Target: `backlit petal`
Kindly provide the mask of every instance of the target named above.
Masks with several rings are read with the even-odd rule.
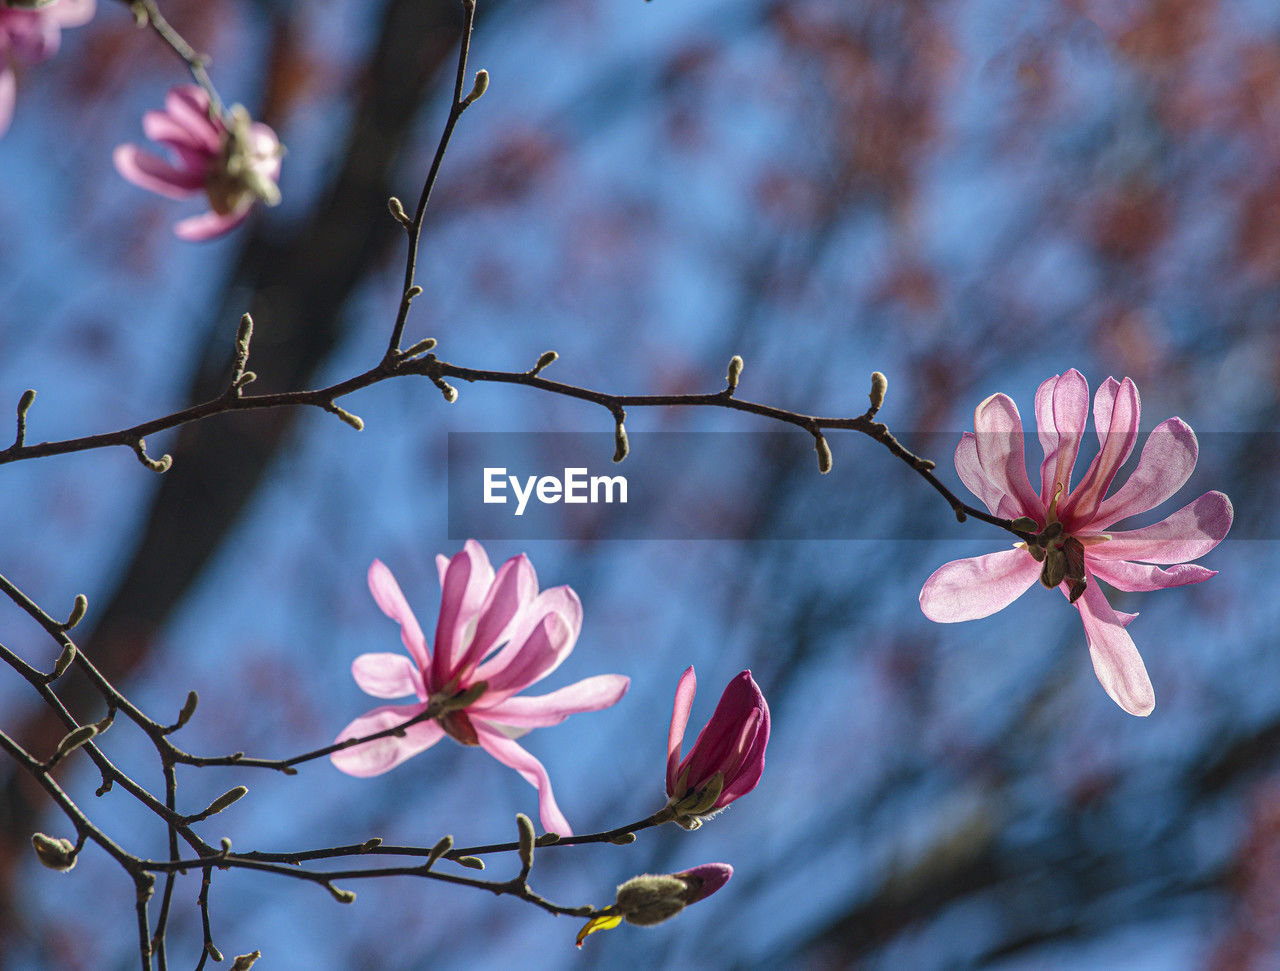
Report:
[[[368,585],[375,601],[385,615],[400,625],[402,642],[421,671],[429,670],[430,654],[419,624],[391,571],[379,560],[375,559],[368,570]]]
[[[352,665],[352,675],[358,686],[369,695],[382,698],[400,698],[416,694],[420,700],[427,700],[419,670],[409,658],[402,654],[394,653],[367,653],[357,657]]]
[[[489,707],[482,707],[484,700],[467,710],[471,717],[508,726],[530,728],[559,724],[572,714],[601,710],[617,703],[628,689],[630,679],[620,675],[607,674],[590,677],[542,696],[515,695]]]
[[[1128,377],[1120,383],[1109,377],[1097,391],[1094,404],[1094,420],[1100,450],[1079,485],[1062,505],[1060,518],[1068,529],[1079,529],[1093,522],[1099,507],[1115,476],[1133,449],[1137,436],[1140,418],[1140,398],[1135,385]]]
[[[1056,491],[1061,487],[1061,497],[1065,498],[1069,491],[1071,476],[1087,423],[1089,402],[1087,382],[1078,370],[1070,369],[1064,374],[1045,381],[1038,390],[1035,405],[1038,435],[1045,457],[1041,466],[1041,499],[1047,508],[1052,502]]]
[[[668,795],[673,794],[676,780],[682,742],[696,691],[696,678],[694,667],[690,666],[679,679],[676,691],[669,731],[666,786]]]
[[[1042,568],[1025,549],[1014,549],[952,561],[943,565],[925,582],[919,597],[920,606],[926,617],[937,622],[957,622],[989,616],[1012,603],[1038,579]]]
[[[443,730],[435,720],[428,720],[406,727],[404,737],[389,736],[335,752],[329,756],[334,765],[342,771],[353,776],[364,777],[379,775],[435,744],[443,735]],[[403,723],[425,710],[424,704],[401,706],[386,706],[371,711],[354,720],[336,737],[338,741],[370,735]]]
[[[1100,682],[1111,698],[1124,710],[1138,716],[1148,716],[1155,707],[1154,691],[1142,659],[1120,619],[1112,609],[1096,583],[1090,578],[1083,595],[1076,603],[1083,623],[1095,672]]]
[[[142,188],[170,198],[183,199],[195,194],[205,185],[205,173],[177,168],[164,160],[131,144],[116,146],[113,155],[113,161],[119,173],[126,179]]]
[[[1020,515],[1038,516],[1043,513],[1043,505],[1031,487],[1026,471],[1023,428],[1016,404],[1006,394],[994,394],[976,406],[974,419],[977,454],[982,469],[988,480],[1004,494],[1013,498],[1018,505]]]
[[[1126,560],[1165,564],[1181,563],[1202,556],[1214,548],[1228,534],[1233,518],[1233,507],[1227,495],[1214,491],[1205,494],[1160,522],[1134,530],[1109,533],[1111,540],[1088,546],[1088,557],[1105,560]]]
[[[1153,509],[1174,495],[1186,482],[1195,468],[1198,455],[1198,442],[1191,428],[1177,417],[1166,420],[1153,430],[1145,443],[1136,469],[1119,490],[1100,504],[1089,528],[1103,530],[1115,522]]]
[[[548,774],[540,761],[514,741],[481,722],[475,725],[480,744],[486,751],[503,764],[514,769],[531,785],[538,790],[540,818],[544,829],[562,836],[572,836],[572,830],[560,810],[555,800]]]
[[[1181,563],[1165,569],[1149,564],[1115,560],[1095,560],[1089,562],[1089,568],[1092,573],[1115,588],[1127,592],[1143,592],[1198,583],[1215,576],[1217,572],[1195,564]]]

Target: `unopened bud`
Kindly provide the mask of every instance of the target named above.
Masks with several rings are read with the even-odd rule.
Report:
[[[65,735],[58,745],[52,758],[51,763],[57,762],[87,742],[98,734],[98,727],[92,723],[77,728]]]
[[[622,421],[617,421],[615,429],[615,451],[612,461],[615,463],[620,463],[626,458],[629,453],[629,442],[626,430]]]
[[[426,865],[429,869],[437,860],[451,849],[454,841],[452,835],[445,835],[433,846],[427,858]]]
[[[69,630],[75,627],[83,618],[87,610],[88,604],[87,597],[82,594],[78,594],[74,601],[72,610],[67,620],[62,626],[64,630]]]
[[[50,837],[45,834],[37,832],[32,837],[32,845],[41,864],[50,869],[62,872],[68,871],[74,867],[77,859],[74,845],[70,840]]]
[[[345,904],[349,904],[354,902],[357,894],[353,891],[340,889],[330,883],[324,884],[333,897],[339,902]]]
[[[636,841],[637,837],[634,832],[625,832],[610,838],[610,842],[616,845],[627,845]]]
[[[78,649],[73,644],[67,643],[58,659],[55,663],[52,675],[52,679],[56,679],[62,676],[66,671],[74,660]]]
[[[483,870],[485,867],[484,861],[478,857],[470,856],[462,856],[457,858],[453,861],[464,867],[479,870]]]
[[[486,69],[482,69],[477,72],[474,80],[473,87],[462,103],[464,107],[468,106],[484,95],[489,85],[489,75]]]
[[[398,197],[393,196],[388,199],[388,209],[395,220],[405,226],[411,225],[411,220],[405,210],[401,201]]]
[[[818,459],[818,467],[820,474],[826,474],[830,472],[832,468],[832,453],[825,437],[820,433],[815,435],[815,449]]]
[[[518,833],[518,854],[522,864],[526,869],[532,866],[535,841],[535,832],[532,822],[529,817],[520,812],[516,818]]]
[[[553,350],[549,350],[542,353],[530,373],[532,375],[537,375],[546,367],[555,362],[558,358],[558,353]]]
[[[235,957],[229,971],[249,971],[261,955],[260,949],[255,951]]]
[[[883,373],[876,371],[871,374],[871,385],[869,396],[872,412],[878,411],[883,404],[887,388],[887,379]]]
[[[174,726],[174,731],[184,726],[194,714],[197,708],[199,700],[199,696],[195,690],[190,690],[183,706],[179,713],[177,720]]]
[[[628,880],[618,888],[615,906],[627,922],[639,926],[650,926],[663,922],[683,910],[686,905],[684,897],[687,888],[684,882],[674,875],[659,875],[645,874]]]
[[[212,802],[207,809],[191,818],[191,821],[198,821],[209,817],[223,811],[247,794],[247,787],[241,785],[233,788],[224,793]]]
[[[210,958],[214,961],[220,963],[223,959],[223,954],[212,941],[206,943],[205,948]]]
[[[742,357],[738,355],[734,355],[729,362],[727,374],[727,390],[731,392],[737,388],[744,365]]]

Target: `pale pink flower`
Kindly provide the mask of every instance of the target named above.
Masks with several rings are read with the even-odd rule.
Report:
[[[1029,481],[1025,464],[1023,430],[1016,404],[1004,394],[991,395],[975,409],[975,433],[964,433],[954,458],[961,481],[998,517],[1033,520],[1038,543],[1019,543],[1011,550],[946,563],[926,581],[919,597],[922,610],[932,621],[953,622],[985,617],[1007,606],[1037,581],[1059,588],[1080,613],[1097,678],[1114,701],[1131,714],[1146,715],[1154,709],[1154,692],[1142,659],[1125,627],[1137,616],[1114,611],[1096,581],[1101,580],[1121,591],[1138,592],[1202,582],[1217,573],[1187,562],[1208,553],[1227,535],[1234,515],[1228,496],[1212,490],[1160,522],[1134,530],[1112,531],[1111,524],[1151,509],[1169,499],[1187,481],[1197,462],[1198,446],[1193,430],[1178,418],[1170,418],[1152,430],[1132,475],[1112,496],[1105,495],[1137,441],[1140,412],[1139,393],[1131,380],[1108,378],[1094,397],[1093,414],[1100,451],[1079,483],[1073,487],[1070,478],[1088,419],[1088,386],[1083,376],[1074,369],[1043,382],[1034,401],[1039,436],[1044,452],[1038,494]]]
[[[730,803],[754,789],[762,776],[770,728],[770,714],[766,700],[747,669],[729,682],[710,720],[699,734],[688,756],[681,761],[681,747],[696,689],[696,677],[692,665],[683,674],[678,683],[669,731],[666,791],[670,798],[668,805],[676,814],[675,821],[688,829],[695,829]]]
[[[13,68],[15,62],[31,65],[53,58],[60,46],[62,28],[79,26],[89,21],[95,12],[95,0],[55,0],[49,4],[31,9],[19,10],[0,4],[0,136],[6,132],[12,119],[16,97],[16,80]]]
[[[180,221],[175,227],[176,236],[193,242],[220,237],[245,221],[254,203],[261,201],[272,207],[281,201],[277,184],[283,150],[274,131],[265,124],[252,122],[244,107],[235,104],[225,119],[211,110],[209,95],[198,85],[183,85],[172,88],[166,98],[165,111],[149,111],[143,115],[143,128],[147,137],[169,148],[175,160],[172,164],[129,143],[115,148],[114,164],[122,176],[136,185],[169,198],[181,199],[204,192],[212,211]]]
[[[375,559],[368,572],[368,585],[381,611],[400,624],[402,641],[409,655],[382,653],[360,655],[352,665],[353,676],[364,692],[383,699],[417,695],[417,703],[377,708],[356,719],[339,734],[338,741],[370,735],[397,726],[422,713],[430,703],[455,702],[454,706],[437,717],[408,726],[401,737],[389,736],[335,752],[330,758],[341,771],[364,777],[381,774],[436,743],[446,734],[465,745],[478,745],[538,789],[541,819],[545,830],[568,836],[572,832],[555,801],[548,774],[540,762],[513,741],[533,728],[557,724],[573,713],[601,710],[618,702],[629,686],[629,679],[619,675],[593,676],[543,696],[517,696],[520,691],[550,674],[571,653],[581,628],[582,611],[578,596],[566,585],[539,592],[534,568],[523,554],[506,561],[495,574],[481,545],[471,539],[453,559],[436,558],[443,590],[433,652],[389,568]]]

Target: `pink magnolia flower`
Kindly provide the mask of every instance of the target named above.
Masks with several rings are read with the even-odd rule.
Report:
[[[56,0],[38,8],[19,10],[0,4],[0,136],[6,132],[11,121],[16,99],[16,82],[13,66],[14,62],[36,64],[52,58],[60,48],[61,28],[79,26],[89,21],[95,12],[95,0]]]
[[[689,905],[710,896],[724,886],[733,875],[733,867],[723,863],[710,863],[673,874],[644,874],[631,878],[618,887],[615,903],[587,923],[578,934],[576,945],[580,949],[586,937],[593,933],[618,926],[624,920],[636,926],[653,926],[673,917]]]
[[[1149,436],[1133,474],[1108,498],[1107,490],[1136,443],[1140,413],[1139,393],[1131,380],[1109,378],[1098,390],[1092,407],[1100,451],[1077,486],[1071,484],[1072,470],[1087,426],[1088,388],[1084,377],[1074,369],[1041,384],[1034,403],[1043,454],[1039,493],[1032,487],[1026,471],[1021,420],[1014,401],[1000,393],[987,398],[975,410],[975,433],[964,433],[954,458],[961,481],[998,517],[1031,520],[1026,529],[1037,532],[1035,543],[1017,543],[1014,549],[946,563],[926,581],[919,597],[924,615],[941,623],[983,618],[1007,606],[1039,579],[1047,588],[1059,588],[1080,613],[1097,678],[1114,701],[1131,714],[1146,715],[1154,709],[1154,692],[1139,652],[1125,628],[1137,616],[1113,611],[1096,579],[1128,593],[1203,582],[1217,573],[1187,562],[1208,553],[1225,537],[1233,520],[1232,506],[1226,494],[1212,490],[1155,525],[1115,532],[1110,525],[1163,504],[1187,481],[1197,462],[1198,447],[1194,432],[1176,416],[1161,423]]]
[[[582,612],[578,597],[567,585],[539,592],[534,568],[523,554],[506,561],[495,574],[483,548],[473,540],[451,559],[436,558],[443,590],[433,652],[390,570],[376,559],[369,568],[368,583],[375,601],[386,615],[400,624],[402,641],[409,655],[382,653],[360,655],[351,666],[356,683],[367,693],[384,699],[416,695],[416,703],[379,707],[356,719],[339,734],[338,741],[367,736],[401,725],[435,705],[441,713],[405,728],[402,736],[389,736],[332,753],[331,760],[342,772],[363,777],[379,775],[438,742],[446,734],[464,745],[478,745],[538,789],[541,821],[546,830],[565,836],[572,833],[556,802],[543,764],[513,741],[533,728],[558,724],[571,714],[602,709],[617,703],[629,687],[629,679],[616,674],[591,677],[543,696],[519,696],[519,692],[550,674],[572,651],[581,626]]]
[[[766,700],[747,669],[729,682],[711,719],[699,734],[688,756],[680,761],[681,746],[696,689],[696,677],[692,666],[683,673],[678,683],[669,731],[666,789],[676,822],[687,829],[695,829],[730,803],[754,789],[762,776],[770,728],[770,714]]]
[[[150,111],[142,116],[145,135],[170,149],[176,161],[172,164],[131,144],[119,145],[114,152],[114,164],[122,176],[136,185],[169,198],[182,199],[204,191],[212,211],[176,223],[175,235],[194,242],[220,237],[245,221],[254,202],[261,201],[272,207],[281,201],[277,184],[283,149],[274,131],[265,124],[252,122],[244,107],[235,104],[225,119],[212,111],[208,93],[196,85],[175,86],[167,95],[164,112]]]

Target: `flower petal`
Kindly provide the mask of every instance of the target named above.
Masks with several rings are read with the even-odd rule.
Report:
[[[1043,514],[1044,507],[1030,485],[1026,470],[1023,428],[1016,404],[1005,394],[994,394],[979,404],[975,410],[974,422],[978,460],[987,478],[1001,493],[1012,498],[1018,504],[1018,514],[1037,517]]]
[[[375,602],[385,615],[400,625],[402,642],[421,672],[429,671],[430,653],[419,624],[391,571],[380,560],[374,559],[368,571],[368,585]]]
[[[489,688],[485,695],[494,704],[538,681],[553,671],[573,649],[576,633],[559,613],[546,614],[528,639],[519,645],[516,653],[505,667],[488,678],[482,678],[478,668],[472,682],[483,680],[489,682]]]
[[[247,219],[251,207],[247,204],[242,210],[224,215],[213,212],[208,212],[179,221],[174,227],[175,235],[184,240],[196,242],[208,241],[224,235],[235,229]]]
[[[1161,564],[1180,563],[1200,557],[1212,550],[1228,533],[1233,519],[1233,507],[1228,497],[1221,492],[1211,491],[1159,522],[1139,529],[1109,533],[1111,540],[1088,546],[1089,559],[1140,561]]]
[[[196,84],[176,86],[169,91],[165,100],[165,110],[191,137],[195,143],[202,147],[209,155],[217,155],[221,151],[223,130],[219,123],[214,122],[209,115],[210,103],[208,94]]]
[[[123,144],[114,149],[113,160],[116,168],[124,178],[140,187],[167,197],[177,199],[187,198],[202,189],[206,180],[205,173],[179,169],[158,157],[131,144]]]
[[[999,611],[1014,601],[1038,579],[1042,568],[1025,549],[1015,549],[952,561],[943,565],[928,578],[919,596],[920,606],[926,617],[937,622],[949,623],[982,618]]]
[[[1089,399],[1087,382],[1079,371],[1071,369],[1062,375],[1046,380],[1038,390],[1035,402],[1038,435],[1045,457],[1041,466],[1041,498],[1046,508],[1052,504],[1056,492],[1064,499],[1069,493],[1071,476],[1087,423]]]
[[[1012,508],[1014,502],[997,488],[986,475],[979,461],[975,434],[971,432],[964,432],[955,454],[955,466],[959,477],[967,489],[982,501],[992,515],[1002,515],[999,511],[1002,501]],[[1016,517],[1020,513],[1014,512],[1010,518]]]
[[[478,612],[476,625],[470,643],[454,668],[455,672],[465,672],[476,665],[494,646],[509,637],[520,610],[533,601],[537,594],[537,578],[526,555],[521,554],[505,562],[497,573]]]
[[[16,99],[16,83],[14,74],[1,57],[0,60],[0,135],[4,134],[9,128],[13,115]]]
[[[1112,609],[1098,586],[1091,577],[1083,595],[1076,603],[1084,627],[1095,672],[1100,682],[1111,698],[1128,713],[1140,716],[1149,715],[1155,706],[1154,692],[1142,659],[1121,620]]]
[[[540,817],[544,830],[564,836],[572,836],[572,830],[556,803],[547,772],[538,759],[522,748],[519,744],[481,722],[475,725],[481,747],[500,762],[515,770],[531,785],[538,789]]]
[[[1171,497],[1184,485],[1194,469],[1198,458],[1198,445],[1194,431],[1177,417],[1164,421],[1152,431],[1145,443],[1136,469],[1120,489],[1100,504],[1088,529],[1103,529],[1120,520],[1153,509]]]
[[[476,669],[469,681],[488,680],[492,683],[511,664],[520,656],[524,646],[544,618],[551,614],[559,615],[569,627],[570,651],[580,632],[582,620],[582,608],[580,600],[571,588],[562,585],[542,592],[523,608],[512,628],[508,643]]]
[[[1099,442],[1099,450],[1080,484],[1061,505],[1060,516],[1068,530],[1083,528],[1094,521],[1099,507],[1115,476],[1130,454],[1136,442],[1140,418],[1140,397],[1134,383],[1127,377],[1120,383],[1110,376],[1097,391],[1094,402],[1094,423]]]
[[[755,787],[763,771],[763,754],[769,732],[768,708],[762,693],[748,671],[741,673],[728,683],[711,718],[700,732],[688,756],[677,770],[677,778],[687,770],[689,788],[699,787],[718,771],[724,773],[725,789],[715,805],[722,806]],[[757,755],[757,762],[748,762],[748,755]]]
[[[60,0],[49,12],[62,27],[74,27],[82,25],[93,18],[95,11],[95,0]]]
[[[430,681],[432,690],[440,690],[458,673],[467,625],[476,615],[484,601],[494,580],[494,572],[482,547],[473,540],[468,540],[463,550],[451,558],[443,574],[441,603],[435,635]]]
[[[1177,564],[1166,570],[1150,564],[1121,561],[1103,561],[1094,559],[1089,564],[1090,571],[1099,578],[1119,590],[1127,592],[1142,592],[1203,582],[1218,573],[1196,564],[1184,563]]]
[[[486,698],[467,710],[471,717],[507,726],[529,728],[559,724],[572,714],[601,710],[617,703],[629,688],[630,679],[615,673],[590,677],[542,696],[512,696],[490,707],[482,707]]]
[[[666,784],[668,795],[672,795],[678,775],[681,746],[696,691],[696,678],[694,667],[690,666],[682,675],[677,686],[669,730]]]
[[[398,698],[415,695],[421,700],[426,701],[426,694],[419,670],[409,658],[402,654],[390,653],[367,653],[357,657],[352,665],[352,675],[358,686],[369,695],[384,698]]]
[[[445,734],[437,721],[426,720],[407,727],[403,737],[389,736],[332,753],[330,759],[338,769],[353,776],[368,777],[382,774],[409,758],[430,747]],[[353,721],[337,736],[337,741],[369,735],[400,725],[425,710],[425,703],[404,706],[385,706],[366,713]]]

